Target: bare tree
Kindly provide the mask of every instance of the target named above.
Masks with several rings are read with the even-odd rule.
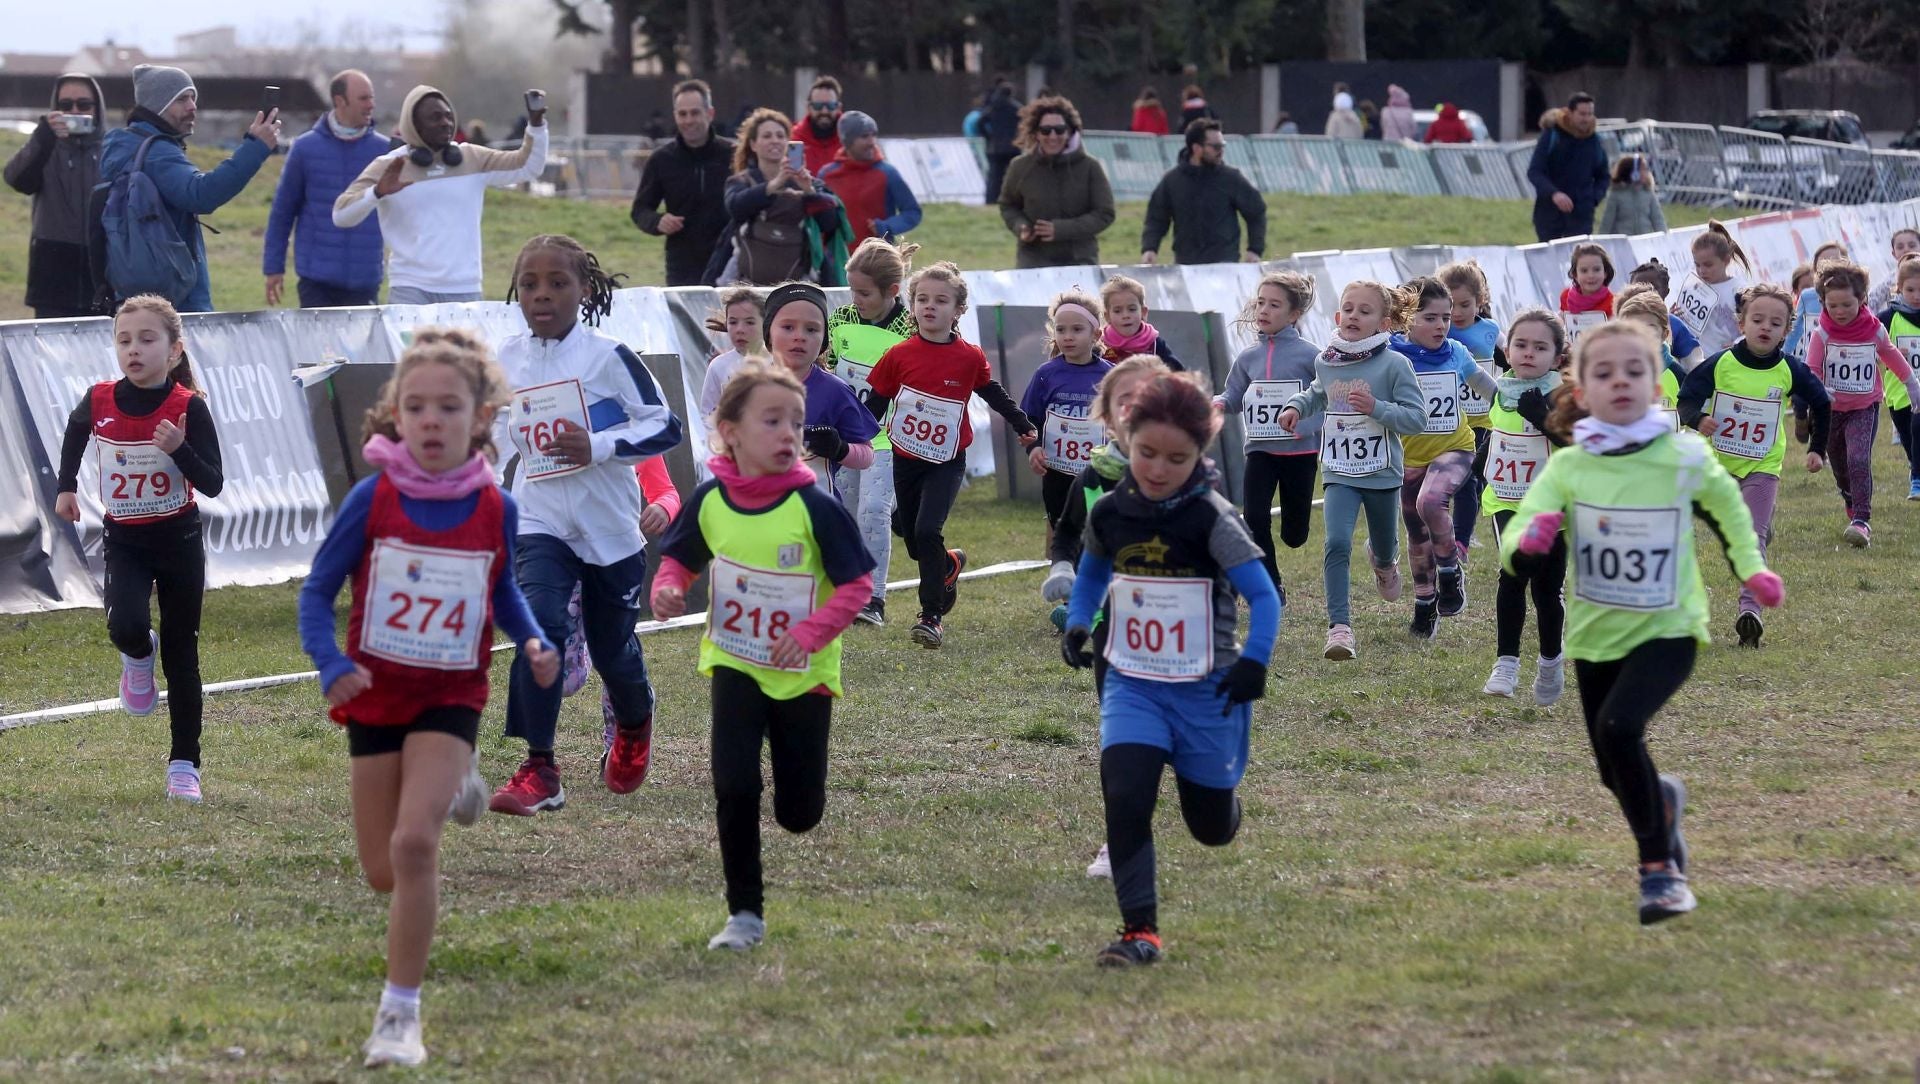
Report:
[[[1340,61],[1363,61],[1367,60],[1366,43],[1365,14],[1363,0],[1327,0],[1326,47],[1326,59]]]

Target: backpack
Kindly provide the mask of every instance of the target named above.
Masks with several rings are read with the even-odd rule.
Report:
[[[739,228],[736,245],[736,268],[739,281],[759,285],[774,285],[788,281],[812,279],[807,263],[808,245],[799,202],[794,200],[792,210],[777,208],[761,212]]]
[[[130,166],[110,183],[100,221],[105,240],[106,278],[116,296],[122,298],[155,293],[177,304],[183,301],[198,283],[198,259],[192,246],[180,238],[161,195],[143,167],[150,145],[160,137],[156,135],[143,140]]]

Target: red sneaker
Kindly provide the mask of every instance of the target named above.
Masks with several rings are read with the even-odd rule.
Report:
[[[509,782],[496,790],[489,803],[492,812],[518,816],[532,816],[539,812],[557,810],[564,807],[566,799],[557,769],[551,761],[529,757],[523,761]]]
[[[650,764],[653,723],[650,715],[637,730],[617,729],[612,744],[603,761],[603,781],[613,794],[628,794],[639,788],[645,780]]]

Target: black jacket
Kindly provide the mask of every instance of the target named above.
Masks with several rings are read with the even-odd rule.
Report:
[[[998,88],[982,110],[981,129],[987,140],[987,153],[992,156],[1012,157],[1021,153],[1015,142],[1019,130],[1020,104],[1014,97],[1010,88]]]
[[[67,74],[55,81],[55,97],[60,83],[81,80],[93,88],[95,133],[56,138],[43,113],[30,139],[13,156],[3,169],[6,185],[33,198],[31,234],[28,253],[26,304],[32,308],[74,313],[92,308],[94,289],[87,253],[87,207],[96,181],[105,130],[104,103],[96,81],[84,75]]]
[[[1141,241],[1141,252],[1157,250],[1170,225],[1174,227],[1174,257],[1179,264],[1193,264],[1237,262],[1241,256],[1239,216],[1246,220],[1246,251],[1263,255],[1265,246],[1266,210],[1262,196],[1240,171],[1230,166],[1204,167],[1185,162],[1165,174],[1149,199]]]
[[[707,263],[729,222],[724,193],[736,142],[721,136],[716,126],[705,145],[690,148],[677,134],[672,142],[653,151],[646,161],[631,209],[631,219],[645,233],[659,236],[660,206],[664,201],[666,213],[684,217],[685,228],[665,239],[666,285],[700,285]]]

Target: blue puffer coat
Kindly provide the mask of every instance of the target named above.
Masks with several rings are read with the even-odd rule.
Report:
[[[271,153],[268,146],[248,135],[232,155],[210,172],[201,172],[186,156],[181,138],[143,119],[108,133],[104,139],[99,171],[99,185],[107,186],[129,167],[146,136],[160,136],[151,147],[143,166],[166,204],[178,235],[191,247],[199,259],[198,280],[192,291],[175,305],[182,312],[211,311],[210,280],[198,216],[212,214],[242,191]]]
[[[332,130],[323,114],[310,131],[293,140],[276,190],[266,232],[262,264],[263,276],[285,274],[286,248],[291,233],[295,247],[295,268],[299,278],[349,290],[375,290],[383,278],[383,241],[377,215],[371,215],[358,225],[344,230],[332,224],[333,202],[370,163],[390,150],[388,137],[374,130],[355,140],[341,140]]]

